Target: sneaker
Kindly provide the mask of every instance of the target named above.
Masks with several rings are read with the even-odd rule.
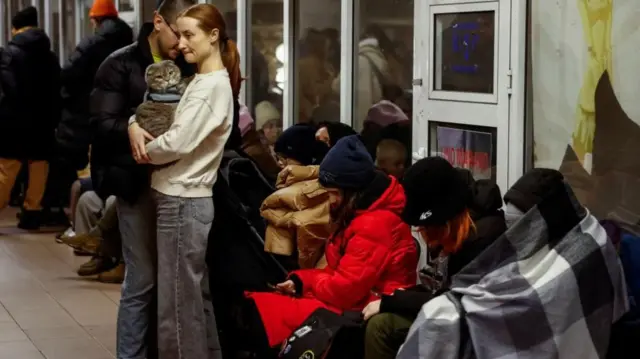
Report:
[[[73,237],[76,235],[72,227],[69,227],[63,232],[56,234],[55,239],[57,243],[64,243],[62,239],[64,237]]]
[[[105,283],[109,283],[120,284],[123,282],[125,273],[125,267],[124,263],[120,263],[115,267],[107,271],[103,272],[98,275],[98,281]]]
[[[73,236],[62,236],[60,239],[61,243],[63,243],[75,249],[80,251],[94,254],[98,253],[102,240],[100,237],[93,236],[87,233],[85,234],[75,234],[75,232]]]
[[[109,270],[113,268],[115,264],[108,258],[98,256],[94,256],[93,258],[79,267],[76,273],[80,276],[91,276],[96,275]]]

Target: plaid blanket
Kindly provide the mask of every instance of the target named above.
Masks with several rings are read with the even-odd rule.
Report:
[[[539,204],[517,221],[491,246],[453,278],[450,293],[435,298],[424,305],[397,357],[401,359],[429,358],[438,359],[477,358],[481,359],[512,358],[552,359],[573,358],[585,359],[605,358],[610,336],[611,325],[628,311],[625,281],[618,256],[606,233],[594,216],[578,203],[569,186],[565,185],[554,190]]]

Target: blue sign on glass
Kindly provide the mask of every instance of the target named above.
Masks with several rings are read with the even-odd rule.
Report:
[[[453,32],[452,41],[452,49],[454,53],[462,53],[465,62],[469,62],[471,54],[475,51],[479,41],[479,36],[476,32],[480,27],[477,22],[462,22],[453,24],[451,28]],[[452,71],[460,73],[473,74],[478,72],[478,64],[461,64],[451,66]]]

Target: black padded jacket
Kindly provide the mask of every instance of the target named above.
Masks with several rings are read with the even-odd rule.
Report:
[[[129,25],[118,18],[107,18],[102,21],[94,34],[83,39],[77,46],[62,69],[61,76],[62,85],[61,94],[63,102],[61,120],[56,132],[56,159],[77,170],[83,169],[88,163],[89,145],[91,141],[91,130],[89,124],[89,101],[94,79],[100,65],[110,54],[119,49],[129,45],[133,42],[133,32]]]

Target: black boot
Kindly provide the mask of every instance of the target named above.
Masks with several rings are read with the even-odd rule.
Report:
[[[37,230],[40,228],[41,224],[42,215],[40,211],[29,211],[25,210],[21,213],[19,222],[17,227],[24,230]]]

